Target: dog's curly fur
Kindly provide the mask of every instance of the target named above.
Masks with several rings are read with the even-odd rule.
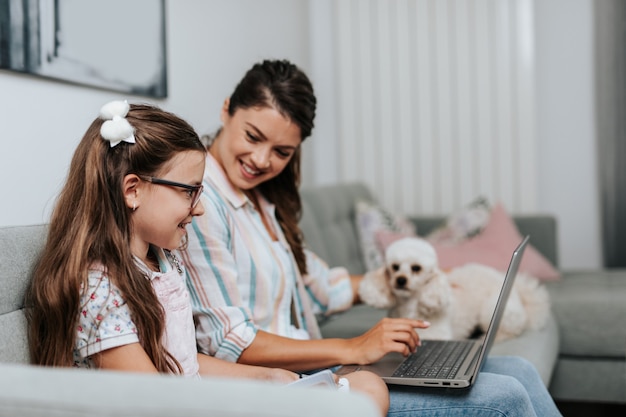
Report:
[[[366,273],[359,287],[359,296],[363,302],[378,308],[389,309],[388,316],[414,318],[430,321],[430,328],[418,330],[420,337],[431,339],[457,339],[468,338],[476,332],[485,332],[491,319],[504,278],[504,274],[488,266],[477,264],[468,264],[445,273],[439,268],[437,255],[432,245],[423,239],[410,237],[393,242],[385,251],[385,267]],[[518,336],[527,329],[538,329],[544,326],[549,316],[550,304],[548,292],[538,279],[523,273],[518,273],[496,336],[496,342]]]

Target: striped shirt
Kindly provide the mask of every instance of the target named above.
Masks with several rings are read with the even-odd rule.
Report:
[[[187,268],[188,283],[196,325],[196,338],[200,352],[234,362],[253,341],[258,329],[291,338],[319,338],[320,334],[314,314],[328,314],[350,308],[353,296],[348,271],[344,268],[330,268],[311,251],[305,250],[308,272],[304,277],[299,273],[293,254],[275,217],[275,207],[259,195],[259,203],[278,239],[273,241],[253,204],[242,191],[233,187],[218,162],[208,153],[204,179],[204,191],[202,197],[205,214],[194,218],[188,232],[188,247],[182,254]]]

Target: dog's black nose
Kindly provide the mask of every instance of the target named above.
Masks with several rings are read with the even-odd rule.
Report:
[[[396,278],[396,286],[399,288],[403,288],[406,286],[407,282],[407,278],[402,276]]]

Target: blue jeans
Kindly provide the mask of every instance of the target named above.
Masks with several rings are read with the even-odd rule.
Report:
[[[428,388],[394,386],[390,386],[390,405],[388,416],[397,417],[419,416],[424,417],[472,417],[476,416],[511,417],[523,416],[540,417],[561,416],[561,415],[534,366],[525,359],[511,356],[494,356],[488,358],[474,385],[469,389]]]

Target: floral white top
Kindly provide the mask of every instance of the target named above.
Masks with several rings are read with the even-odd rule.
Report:
[[[135,325],[130,316],[130,312],[118,289],[110,282],[103,269],[91,269],[89,273],[87,290],[82,292],[80,315],[77,330],[77,335],[74,353],[74,362],[77,367],[95,368],[90,356],[111,348],[139,342]]]
[[[89,272],[87,289],[82,291],[78,326],[74,352],[74,366],[85,368],[96,368],[90,356],[105,350],[139,342],[136,327],[131,317],[130,311],[119,290],[109,279],[102,265],[94,265]],[[185,283],[185,273],[179,258],[173,253],[166,254],[162,249],[152,248],[159,259],[160,272],[152,271],[137,259],[138,266],[146,273],[146,278],[150,280],[157,296],[165,311],[166,323],[163,344],[182,366],[184,375],[197,377],[199,368],[195,340],[195,333],[188,290]]]

